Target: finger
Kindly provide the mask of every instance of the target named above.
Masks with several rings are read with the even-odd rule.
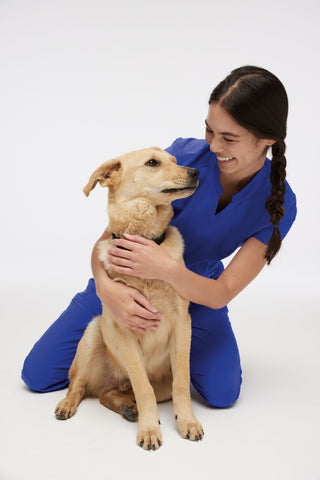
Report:
[[[131,329],[140,329],[144,330],[149,329],[155,329],[159,326],[160,322],[160,319],[147,319],[143,317],[136,315],[132,315],[126,322],[126,326]]]
[[[112,256],[121,258],[130,259],[132,254],[132,252],[128,250],[124,250],[119,248],[109,248],[107,251],[107,255],[112,255]]]
[[[136,307],[135,310],[134,315],[145,321],[150,322],[159,322],[163,317],[160,313],[156,313],[150,312],[143,307],[138,303],[136,303]]]
[[[134,235],[126,234],[125,232],[124,237],[127,239],[132,242],[138,243],[144,245],[148,245],[152,243],[152,241],[146,238],[139,235]]]
[[[139,276],[133,272],[132,269],[131,269],[127,267],[123,267],[117,266],[111,263],[107,265],[107,268],[117,273],[128,275],[137,276]]]
[[[121,247],[130,251],[132,251],[137,242],[135,242],[122,238],[120,239],[115,239],[111,240],[112,245],[114,245],[118,247]]]
[[[139,291],[132,289],[131,297],[135,300],[135,302],[144,307],[147,311],[160,315],[162,319],[163,317],[157,310],[144,295],[139,292]]]
[[[147,320],[139,316],[133,316],[135,317],[131,317],[131,321],[127,323],[129,324],[131,328],[138,328],[146,330],[147,329],[155,329],[159,326],[160,322],[160,320]]]
[[[119,257],[112,255],[107,255],[107,259],[114,265],[121,266],[129,268],[131,268],[131,262],[130,260],[125,258]]]
[[[136,326],[132,326],[127,328],[131,329],[130,330],[139,332],[140,333],[145,334],[146,332],[144,328]]]

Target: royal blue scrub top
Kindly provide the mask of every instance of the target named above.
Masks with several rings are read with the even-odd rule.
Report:
[[[217,278],[223,270],[221,260],[227,257],[251,237],[255,237],[266,245],[273,232],[273,226],[270,221],[270,217],[265,207],[265,203],[271,192],[270,172],[271,166],[270,160],[266,158],[264,165],[247,185],[232,197],[232,201],[220,212],[216,213],[219,199],[223,192],[220,180],[220,173],[216,156],[210,149],[207,141],[190,138],[185,139],[179,138],[166,150],[176,158],[179,165],[195,168],[200,171],[198,188],[192,196],[173,202],[174,217],[171,223],[179,229],[184,239],[185,245],[184,259],[187,267],[194,272],[210,278]],[[283,240],[296,217],[296,198],[287,181],[284,207],[285,214],[279,225],[279,230]]]

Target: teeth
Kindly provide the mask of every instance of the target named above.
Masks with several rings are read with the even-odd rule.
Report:
[[[222,162],[225,162],[230,160],[234,158],[235,157],[221,157],[217,156],[217,159]]]

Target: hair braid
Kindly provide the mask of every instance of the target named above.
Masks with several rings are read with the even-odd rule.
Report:
[[[285,154],[286,146],[284,140],[278,140],[272,147],[272,155],[270,179],[271,183],[271,195],[266,201],[265,206],[270,216],[270,220],[273,225],[273,232],[269,240],[266,255],[268,265],[280,249],[282,241],[278,226],[285,212],[284,205],[285,194],[286,188],[285,184],[286,172],[286,159]]]

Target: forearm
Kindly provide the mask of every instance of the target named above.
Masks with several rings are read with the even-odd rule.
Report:
[[[95,244],[92,251],[91,260],[91,265],[93,276],[95,280],[97,294],[99,295],[102,284],[103,284],[104,288],[108,282],[112,283],[112,281],[109,277],[102,263],[99,259],[98,245],[100,241],[108,239],[112,235],[106,230],[103,234],[98,240]]]
[[[217,280],[208,278],[195,274],[174,259],[160,246],[151,241],[135,235],[126,235],[125,239],[113,240],[113,245],[117,247],[123,247],[123,249],[111,248],[108,251],[109,268],[118,273],[132,275],[142,278],[163,280],[168,283],[183,297],[190,301],[215,309],[222,308],[245,288],[260,272],[266,263],[266,245],[253,237],[248,239],[233,258]]]
[[[226,286],[220,281],[204,277],[189,270],[183,265],[174,261],[171,266],[167,271],[165,280],[184,298],[195,303],[203,305],[215,309],[223,308],[232,298]]]
[[[245,288],[261,271],[266,263],[265,253],[266,251],[266,245],[252,237],[246,241],[233,258],[217,280],[205,278],[190,271],[185,266],[173,261],[166,267],[164,280],[171,284],[174,289],[183,297],[191,301],[216,309],[221,308],[227,304]]]

